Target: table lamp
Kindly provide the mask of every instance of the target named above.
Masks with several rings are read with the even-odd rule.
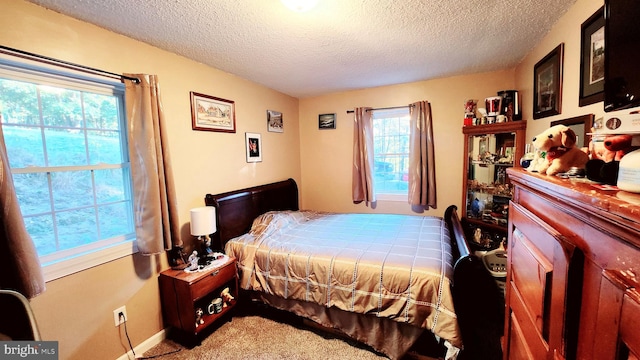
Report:
[[[191,223],[190,222],[191,235],[198,237],[198,240],[202,242],[202,255],[205,256],[213,253],[210,247],[211,243],[210,233],[211,235],[217,231],[216,224],[216,216],[215,207],[209,206],[190,209],[190,213]]]

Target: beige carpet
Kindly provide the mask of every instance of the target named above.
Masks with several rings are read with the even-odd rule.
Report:
[[[317,332],[304,326],[295,326],[260,316],[252,315],[234,317],[232,321],[224,324],[203,340],[201,345],[188,349],[168,339],[146,352],[143,356],[150,357],[178,350],[178,352],[153,358],[162,360],[187,359],[214,359],[218,360],[251,359],[362,359],[373,359],[378,360],[387,358],[356,342],[323,333]]]

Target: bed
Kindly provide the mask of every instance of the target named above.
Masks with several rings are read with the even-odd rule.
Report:
[[[253,299],[275,308],[288,311],[326,327],[335,329],[394,359],[400,358],[421,339],[425,332],[441,341],[447,349],[442,358],[501,358],[500,339],[503,327],[504,301],[496,283],[477,257],[470,253],[454,205],[447,208],[444,218],[415,215],[351,214],[323,213],[299,210],[297,185],[292,178],[284,181],[218,194],[205,195],[205,205],[217,207],[217,230],[212,239],[214,246],[237,258],[240,287]]]

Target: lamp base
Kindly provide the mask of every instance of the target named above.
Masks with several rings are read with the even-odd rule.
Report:
[[[206,236],[197,238],[202,242],[201,247],[201,252],[202,256],[206,256],[214,253],[210,247],[211,245],[211,240],[209,236],[207,234]]]

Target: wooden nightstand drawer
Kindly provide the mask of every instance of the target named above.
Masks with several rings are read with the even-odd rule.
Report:
[[[216,269],[212,272],[203,277],[191,285],[192,300],[195,301],[205,296],[217,288],[221,287],[225,283],[236,276],[236,269],[235,262],[232,262],[221,268]]]

